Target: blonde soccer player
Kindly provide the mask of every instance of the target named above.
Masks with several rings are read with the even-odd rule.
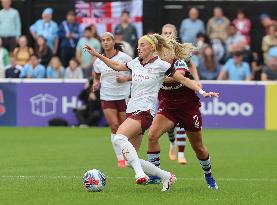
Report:
[[[175,175],[159,168],[147,161],[140,159],[139,158],[135,148],[129,140],[133,140],[134,145],[135,143],[141,140],[141,137],[145,130],[150,127],[156,111],[156,106],[158,94],[160,88],[166,75],[171,76],[176,80],[194,90],[202,92],[202,89],[197,85],[177,71],[172,68],[170,63],[162,60],[157,56],[157,52],[160,53],[171,48],[167,43],[166,39],[157,34],[147,35],[140,38],[138,42],[138,51],[139,57],[125,64],[116,62],[100,54],[94,49],[88,46],[84,48],[92,55],[97,57],[110,67],[118,71],[132,71],[132,76],[131,97],[128,103],[126,112],[128,117],[119,127],[114,138],[114,143],[121,147],[122,152],[125,159],[135,172],[136,184],[147,184],[149,179],[148,175],[153,175],[161,177],[163,186],[162,191],[167,191],[176,179]],[[203,95],[208,96],[218,95],[212,92],[208,93],[204,92]]]

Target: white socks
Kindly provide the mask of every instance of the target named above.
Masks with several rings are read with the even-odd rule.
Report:
[[[131,165],[134,170],[136,174],[136,178],[143,177],[146,175],[143,170],[139,159],[136,151],[132,144],[129,142],[127,137],[121,134],[118,134],[113,137],[115,146],[118,146],[122,150],[123,158]]]
[[[116,145],[114,141],[116,140],[114,140],[115,134],[111,134],[111,139],[112,145],[116,155],[118,161],[123,160],[124,160],[120,146]]]
[[[156,176],[158,176],[163,179],[169,179],[170,177],[170,173],[161,169],[150,162],[146,161],[142,159],[140,159],[140,162],[142,167],[144,171],[147,175]]]

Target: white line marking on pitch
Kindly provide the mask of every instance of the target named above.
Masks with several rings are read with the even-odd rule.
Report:
[[[14,179],[74,179],[80,179],[83,177],[79,176],[1,176],[1,178]],[[218,181],[248,181],[265,182],[277,182],[277,178],[217,178]],[[177,177],[178,180],[191,181],[196,181],[203,180],[201,177],[197,178],[187,178],[181,177],[179,178]],[[107,176],[108,179],[134,179],[131,177],[115,177]]]

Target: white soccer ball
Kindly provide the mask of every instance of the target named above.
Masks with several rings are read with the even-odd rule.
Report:
[[[93,169],[86,172],[83,177],[83,185],[86,190],[92,192],[101,192],[104,188],[106,184],[106,178],[104,174],[100,171],[96,169]]]

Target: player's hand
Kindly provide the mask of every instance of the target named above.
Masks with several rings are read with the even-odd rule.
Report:
[[[92,87],[92,91],[95,92],[99,89],[100,85],[100,83],[98,82],[94,82]]]
[[[86,46],[83,48],[85,52],[87,52],[91,54],[93,56],[97,56],[99,54],[96,50],[96,49],[93,48],[88,45],[84,45]]]
[[[217,97],[219,97],[219,93],[217,92],[207,92],[202,95],[206,98],[213,97],[219,98]]]
[[[127,82],[127,78],[123,76],[119,75],[116,76],[116,81],[119,83],[123,83]]]

